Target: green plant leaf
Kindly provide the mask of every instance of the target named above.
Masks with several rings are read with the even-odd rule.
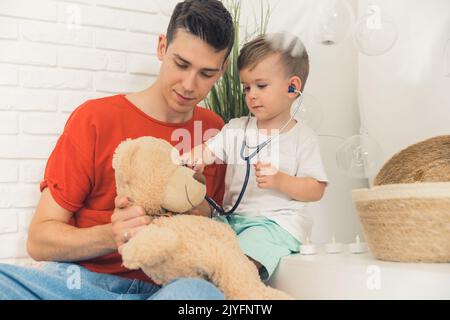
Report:
[[[235,40],[234,45],[230,54],[227,70],[223,76],[214,86],[205,101],[206,107],[221,116],[227,124],[232,119],[248,115],[248,110],[245,103],[245,94],[241,85],[239,75],[237,64],[241,45],[240,40],[240,25],[241,1],[237,0],[223,0],[224,4],[228,9],[233,18],[235,31]],[[244,42],[257,35],[266,33],[271,13],[269,4],[266,1],[260,0],[261,10],[259,20],[254,31],[250,32],[246,29],[244,35]],[[264,11],[264,3],[266,3],[267,9]]]

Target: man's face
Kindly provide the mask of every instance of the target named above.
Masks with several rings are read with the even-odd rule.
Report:
[[[167,40],[165,36],[159,36],[158,53],[158,57],[162,62],[159,78],[161,82],[162,86],[163,95],[170,109],[177,113],[186,113],[191,112],[200,101],[204,100],[215,83],[223,73],[225,68],[224,61],[227,49],[218,52],[211,46],[199,38],[181,29],[178,29],[172,42],[167,47]]]

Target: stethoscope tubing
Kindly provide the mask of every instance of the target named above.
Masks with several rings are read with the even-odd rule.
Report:
[[[249,112],[246,125],[244,129],[244,140],[243,140],[240,152],[240,156],[246,163],[246,173],[243,185],[237,200],[234,205],[229,211],[225,211],[222,207],[209,197],[205,195],[205,199],[211,206],[211,207],[219,213],[219,216],[227,216],[233,214],[239,206],[242,199],[245,193],[249,180],[250,173],[251,169],[250,161],[263,149],[274,139],[271,137],[266,141],[254,147],[248,146],[246,140],[246,134],[247,128],[250,122],[251,116]],[[286,127],[299,111],[303,101],[303,94],[299,91],[295,91],[300,94],[301,100],[296,110],[291,117],[282,128],[279,133],[286,128]],[[245,148],[252,149],[256,149],[254,152],[247,156],[244,155]]]

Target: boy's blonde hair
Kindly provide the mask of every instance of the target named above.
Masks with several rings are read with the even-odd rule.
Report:
[[[245,44],[241,50],[238,59],[238,70],[240,71],[247,68],[254,69],[258,63],[272,54],[279,54],[281,63],[284,65],[285,71],[287,77],[298,76],[302,82],[301,92],[304,88],[309,74],[309,57],[304,45],[298,37],[285,33],[276,33],[274,34],[268,34],[259,36],[253,40]]]

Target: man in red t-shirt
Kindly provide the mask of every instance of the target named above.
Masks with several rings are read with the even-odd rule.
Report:
[[[161,62],[160,74],[154,83],[144,91],[127,95],[122,94],[85,102],[72,113],[48,161],[41,185],[41,197],[29,229],[28,250],[32,258],[39,261],[57,261],[46,264],[40,269],[29,269],[0,265],[0,299],[72,299],[210,299],[223,298],[222,293],[209,282],[196,279],[179,279],[162,288],[156,285],[141,271],[130,271],[123,267],[118,248],[150,222],[143,209],[134,205],[129,199],[116,197],[114,172],[112,168],[112,157],[115,149],[124,139],[151,136],[164,139],[185,151],[209,138],[223,126],[223,120],[213,112],[197,106],[207,95],[215,83],[225,71],[228,56],[233,46],[234,36],[232,18],[219,0],[186,0],[175,7],[166,36],[160,35],[158,40],[157,55]],[[225,167],[216,165],[205,171],[208,195],[220,203],[223,197]],[[210,208],[206,201],[190,213],[209,216]],[[69,282],[76,285],[76,275],[82,280],[77,291],[70,288]]]

